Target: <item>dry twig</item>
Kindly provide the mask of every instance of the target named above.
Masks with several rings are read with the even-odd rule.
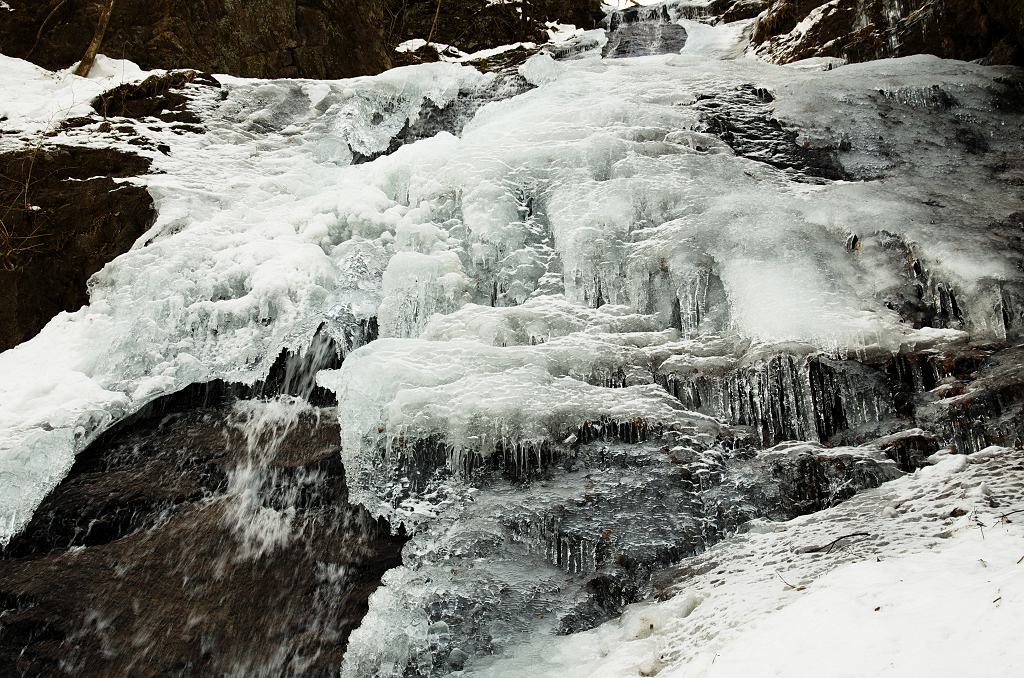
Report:
[[[826,550],[826,553],[830,553],[835,545],[839,542],[844,539],[860,536],[869,537],[871,533],[859,532],[841,536],[829,543],[818,547],[807,550],[806,553],[812,553]]]
[[[24,58],[27,61],[37,47],[48,23],[56,14],[59,9],[65,4],[67,0],[61,0],[47,16],[41,24],[36,36],[34,44]]]

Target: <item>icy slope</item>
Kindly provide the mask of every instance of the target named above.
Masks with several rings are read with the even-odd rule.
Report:
[[[1003,342],[1021,332],[1021,244],[1011,215],[1021,212],[1021,94],[1018,71],[920,57],[822,70],[830,62],[780,68],[750,60],[708,60],[740,35],[731,27],[726,40],[705,35],[675,55],[557,62],[542,54],[523,66],[522,76],[538,88],[473,110],[477,103],[519,92],[523,83],[496,94],[497,78],[456,64],[431,64],[341,83],[226,80],[220,89],[191,86],[193,106],[204,120],[204,135],[155,121],[120,122],[108,133],[97,124],[53,136],[53,142],[129,145],[123,125],[149,145],[156,173],[144,179],[157,202],[160,219],[134,249],[94,276],[90,307],[57,317],[37,338],[0,356],[0,540],[15,532],[84,446],[114,420],[190,383],[218,378],[250,383],[263,377],[282,348],[303,348],[321,325],[344,346],[358,324],[375,317],[384,339],[350,353],[342,370],[319,377],[337,392],[352,494],[372,510],[428,527],[410,549],[429,554],[444,526],[429,523],[471,493],[463,475],[494,461],[518,479],[572,459],[577,443],[595,429],[641,439],[656,431],[688,454],[725,455],[732,431],[708,415],[691,412],[662,385],[714,377],[742,387],[739,398],[773,414],[757,384],[807,378],[806,360],[881,357],[978,341]],[[413,657],[435,669],[425,624],[397,625],[420,575],[409,569],[395,572],[373,615],[398,633],[395,668]],[[500,623],[526,629],[533,609],[517,597],[530,595],[570,617],[573,590],[546,589],[513,586]],[[844,422],[867,425],[866,437],[906,427],[885,403],[845,403]],[[474,605],[486,606],[488,591],[528,580],[529,563],[510,558],[507,575],[473,580]],[[370,632],[353,641],[353,656],[383,661]],[[509,525],[485,522],[505,558]],[[637,453],[638,463],[674,464],[658,448]],[[392,150],[395,142],[443,129],[444,110],[454,112],[446,130]],[[777,417],[804,405],[784,391]],[[490,541],[471,535],[464,539],[466,558]],[[549,562],[542,581],[557,584],[562,572]],[[621,500],[634,486],[613,479]],[[511,630],[497,643],[515,644]]]
[[[264,377],[282,348],[303,349],[321,326],[347,353],[343,368],[318,374],[318,382],[336,392],[350,496],[417,531],[349,646],[345,675],[440,675],[447,671],[597,675],[748,670],[749,663],[734,645],[747,622],[794,619],[783,607],[852,551],[792,552],[862,530],[873,537],[848,547],[879,558],[925,549],[933,532],[912,518],[952,511],[959,496],[932,493],[946,478],[965,478],[964,492],[996,483],[998,464],[1019,464],[1014,452],[989,453],[955,477],[962,457],[780,531],[742,537],[722,547],[723,566],[678,577],[694,593],[629,611],[622,622],[561,641],[545,635],[589,628],[645,594],[653,573],[726,537],[748,520],[816,510],[899,475],[881,444],[761,448],[792,437],[824,441],[842,432],[858,444],[911,426],[871,365],[911,354],[1018,340],[1024,320],[1020,229],[1024,101],[1019,71],[919,57],[836,68],[832,60],[781,67],[730,57],[742,52],[744,26],[702,27],[680,20],[689,37],[680,54],[602,60],[593,49],[568,62],[541,53],[504,79],[449,62],[398,69],[380,76],[340,82],[224,80],[223,87],[188,86],[204,132],[150,119],[89,125],[55,135],[47,142],[135,147],[153,158],[155,173],[144,178],[160,209],[154,229],[91,280],[91,305],[54,319],[39,336],[0,357],[0,541],[15,533],[79,451],[111,422],[191,383],[218,378],[249,383]],[[43,102],[49,77],[13,66],[5,74]],[[802,469],[817,479],[812,502],[782,490]],[[54,109],[25,105],[17,129],[39,129]],[[847,586],[845,567],[807,606],[825,606]],[[360,348],[352,338],[373,320],[382,338]],[[930,362],[929,383],[952,378],[956,365]],[[996,548],[1002,558],[1020,536],[1009,526]],[[749,636],[763,647],[776,642],[765,624]],[[1020,502],[1009,472],[999,502]],[[885,567],[865,575],[882,587],[893,574]],[[788,565],[781,577],[748,561]],[[937,550],[953,562],[968,547]],[[587,663],[566,647],[592,649]]]
[[[91,304],[74,314],[61,314],[36,338],[0,356],[0,542],[22,526],[37,503],[69,468],[74,455],[112,422],[157,397],[195,382],[219,377],[249,383],[262,377],[284,347],[304,348],[322,321],[331,317],[341,334],[377,312],[381,270],[388,259],[379,236],[400,222],[408,211],[364,183],[343,178],[354,153],[380,153],[428,100],[441,107],[457,96],[461,87],[485,86],[492,79],[458,65],[436,64],[412,73],[395,70],[379,78],[341,82],[228,83],[223,89],[189,86],[194,108],[209,121],[204,134],[155,120],[122,120],[115,129],[103,132],[98,119],[91,125],[56,133],[63,115],[89,113],[88,100],[104,87],[80,78],[53,91],[55,76],[14,62],[5,72],[13,92],[4,130],[49,130],[48,143],[115,145],[152,156],[155,173],[145,178],[159,210],[158,221],[134,248],[91,279]],[[23,146],[22,137],[3,135],[4,144]]]
[[[743,533],[662,575],[660,599],[631,606],[621,618],[593,630],[563,638],[542,639],[467,675],[496,677],[517,675],[615,678],[619,676],[654,675],[682,678],[741,676],[983,676],[1014,673],[1024,669],[1020,620],[1022,598],[1021,573],[1024,539],[1018,518],[1024,505],[1022,452],[991,447],[974,455],[946,457],[938,465],[863,493],[833,509],[784,523],[755,522]]]
[[[486,457],[495,438],[506,445],[539,444],[535,429],[515,423],[530,405],[526,392],[546,390],[532,366],[575,383],[560,386],[565,397],[583,385],[640,385],[668,375],[721,374],[769,355],[780,345],[798,357],[817,352],[837,358],[868,358],[975,340],[1000,341],[1021,327],[1016,304],[1021,250],[996,223],[1020,207],[1020,198],[983,163],[966,161],[973,151],[955,140],[968,127],[987,140],[993,159],[1019,157],[1017,113],[992,107],[1011,86],[988,79],[997,72],[925,57],[818,72],[743,61],[712,61],[674,56],[615,60],[587,59],[559,64],[563,73],[543,87],[481,109],[461,136],[406,147],[372,164],[370,179],[392,199],[434,210],[430,226],[396,227],[397,254],[383,271],[381,334],[410,339],[357,350],[337,376],[322,372],[320,382],[338,391],[349,469],[376,465],[378,446],[440,432],[454,455],[475,447]],[[721,139],[700,130],[707,123],[700,106],[753,84],[776,93],[775,112],[801,124],[794,148],[827,139],[847,172],[873,181],[823,181],[794,167],[781,171],[769,164],[778,154],[770,147],[740,157]],[[638,314],[633,336],[625,326],[606,337],[580,323],[575,308],[612,305]],[[899,312],[914,303],[931,316],[916,330]],[[549,425],[550,405],[539,395],[532,426]],[[446,408],[480,424],[481,431],[453,424]],[[930,98],[948,90],[957,105],[929,106]],[[677,423],[648,403],[651,423]],[[486,416],[461,403],[474,400],[489,404]],[[417,180],[418,168],[429,163],[431,179]],[[356,493],[380,491],[380,482],[368,482]],[[565,429],[556,425],[547,440],[558,443]],[[432,340],[457,338],[479,342],[433,344]],[[413,429],[405,410],[422,413]],[[492,443],[480,442],[483,430],[492,431]],[[607,397],[630,398],[625,390]]]
[[[136,125],[137,132],[170,147],[170,156],[150,150],[160,172],[146,179],[161,211],[156,227],[137,248],[95,277],[92,306],[56,320],[38,339],[4,355],[3,443],[10,488],[4,521],[13,530],[82,445],[109,420],[190,382],[217,376],[251,382],[283,346],[301,346],[324,319],[341,335],[345,321],[377,315],[384,335],[416,336],[435,312],[451,312],[469,302],[511,306],[534,296],[563,293],[571,305],[625,304],[685,337],[726,331],[742,342],[794,342],[841,356],[925,346],[963,336],[952,330],[913,330],[894,310],[916,303],[943,324],[962,326],[978,338],[1001,338],[1021,322],[1013,308],[1019,253],[1008,233],[990,227],[1020,207],[1013,185],[1016,156],[1012,73],[923,57],[819,72],[742,61],[716,62],[683,55],[601,61],[594,58],[546,66],[555,80],[526,94],[485,107],[458,138],[443,133],[365,165],[347,165],[353,156],[382,150],[427,101],[441,108],[460,94],[488,87],[492,79],[451,63],[415,67],[349,83],[226,83],[224,90],[196,92],[196,106],[207,120],[207,134],[175,133],[168,124]],[[832,143],[850,174],[883,178],[868,182],[808,183],[757,159],[773,160],[772,147],[740,156],[708,128],[707,103],[749,84],[775,92],[775,115],[802,126],[801,144]],[[54,141],[91,144],[124,143],[124,138],[87,128],[54,137]],[[973,162],[983,139],[990,163]]]

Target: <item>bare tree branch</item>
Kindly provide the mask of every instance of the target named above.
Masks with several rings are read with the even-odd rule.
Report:
[[[28,60],[37,47],[49,21],[54,17],[59,9],[65,4],[67,0],[60,0],[60,2],[54,7],[41,24],[36,36],[34,44],[24,58]]]
[[[429,46],[431,42],[434,32],[439,14],[441,4],[441,0],[438,0],[437,7],[435,12],[435,16],[432,24],[430,32],[427,39],[427,46]]]

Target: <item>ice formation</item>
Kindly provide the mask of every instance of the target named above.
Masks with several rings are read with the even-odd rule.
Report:
[[[351,498],[417,531],[403,566],[389,573],[350,645],[344,675],[436,675],[452,670],[509,675],[536,656],[513,649],[531,633],[587,629],[614,612],[592,607],[581,574],[607,567],[612,587],[621,568],[648,586],[652,572],[724,538],[752,519],[782,515],[785,498],[748,479],[750,464],[845,464],[864,488],[899,475],[877,442],[908,427],[871,365],[900,356],[1017,338],[1024,322],[1019,231],[1021,89],[1018,71],[924,57],[842,66],[826,59],[780,67],[743,57],[746,25],[708,26],[677,4],[642,10],[682,42],[671,53],[637,56],[603,31],[581,32],[556,49],[541,50],[512,74],[486,74],[453,62],[399,68],[377,77],[335,82],[224,80],[220,90],[192,85],[189,94],[207,129],[201,136],[147,121],[144,135],[172,149],[153,153],[155,174],[142,178],[158,203],[159,221],[137,244],[91,279],[91,305],[53,320],[38,337],[0,356],[0,540],[11,537],[84,446],[113,421],[193,382],[218,378],[249,383],[262,379],[282,349],[303,349],[320,330],[346,353],[342,369],[320,371],[316,382],[336,392]],[[630,610],[619,624],[651,650],[701,603],[681,595],[666,606]],[[688,510],[657,513],[667,532],[637,526],[635,540],[589,520],[576,506],[630,507],[636,522],[668,495]],[[123,143],[108,133],[88,129],[55,136],[64,143]],[[811,441],[810,447],[751,451],[792,439]],[[857,489],[836,484],[822,506]],[[598,649],[611,631],[604,627],[586,637]],[[932,364],[929,384],[950,376]]]

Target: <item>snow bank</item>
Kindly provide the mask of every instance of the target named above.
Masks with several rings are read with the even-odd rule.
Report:
[[[124,83],[139,82],[154,73],[142,70],[131,61],[111,59],[98,54],[87,78],[72,75],[76,65],[61,71],[51,72],[25,61],[0,54],[0,120],[4,132],[0,150],[9,150],[19,145],[36,141],[39,134],[55,131],[64,119],[93,113],[90,103],[98,94]]]

